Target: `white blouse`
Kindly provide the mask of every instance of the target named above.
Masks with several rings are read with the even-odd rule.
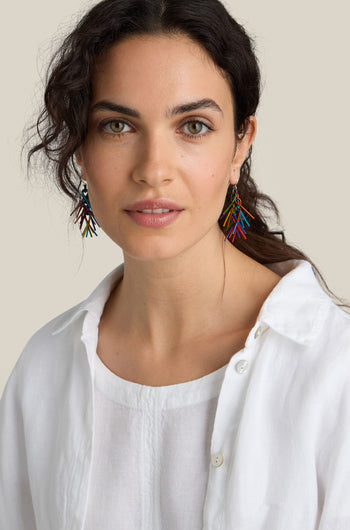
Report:
[[[199,455],[195,454],[191,435],[185,448],[176,456],[176,439],[170,436],[159,446],[159,413],[153,417],[145,407],[141,444],[152,452],[140,468],[143,476],[139,489],[131,489],[129,470],[136,467],[140,453],[129,452],[122,432],[131,438],[141,432],[138,423],[125,433],[126,424],[110,427],[126,452],[119,455],[118,473],[124,475],[128,501],[115,523],[115,528],[123,530],[128,527],[137,495],[144,495],[139,511],[146,519],[142,520],[140,530],[164,530],[164,520],[151,519],[161,513],[173,527],[190,517],[200,518],[198,496],[196,509],[183,508],[171,493],[188,487],[182,476],[180,485],[171,483],[184,474],[170,470],[176,461],[201,475],[196,485],[205,489],[202,522],[180,526],[182,530],[350,530],[350,317],[334,305],[318,284],[310,265],[305,262],[287,262],[273,267],[282,277],[264,304],[242,350],[232,357],[224,371],[213,424],[198,417],[199,428],[208,430],[206,445]],[[103,456],[97,434],[99,420],[96,357],[99,321],[110,292],[123,275],[122,266],[105,279],[86,300],[46,325],[32,337],[14,368],[0,402],[0,528],[6,530],[83,530],[86,518],[96,516],[96,508],[91,515],[92,498],[99,474],[97,459]],[[127,396],[137,406],[136,392]],[[161,469],[150,469],[151,464],[159,462]],[[104,485],[101,499],[109,491]],[[147,423],[154,420],[154,432]],[[160,510],[152,502],[162,503]]]
[[[130,530],[151,529],[181,530],[200,529],[203,525],[203,510],[208,477],[210,454],[210,444],[217,402],[226,367],[193,381],[166,386],[153,387],[141,385],[122,379],[110,371],[95,354],[95,399],[94,453],[92,459],[92,472],[86,520],[84,530],[115,530],[121,528]]]

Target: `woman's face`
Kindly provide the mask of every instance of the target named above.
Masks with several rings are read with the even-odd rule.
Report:
[[[82,171],[82,178],[88,182],[90,200],[95,216],[103,229],[129,256],[144,260],[155,260],[173,257],[200,243],[222,237],[217,222],[223,206],[229,181],[236,182],[239,170],[253,137],[236,145],[234,130],[234,110],[229,84],[203,49],[185,36],[160,36],[132,37],[112,47],[99,61],[95,68],[93,80],[93,94],[87,139],[76,155]]]

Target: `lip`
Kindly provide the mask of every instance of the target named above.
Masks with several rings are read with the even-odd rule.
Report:
[[[124,209],[128,215],[136,224],[145,228],[163,228],[173,223],[181,214],[184,209],[175,203],[167,199],[160,198],[158,199],[139,201],[134,203],[126,208]],[[156,210],[161,209],[170,210],[169,212],[161,213],[143,213],[142,210]]]
[[[166,209],[174,211],[182,211],[183,209],[179,205],[167,199],[158,198],[160,199],[145,200],[136,202],[128,206],[124,209],[128,212],[135,212],[148,209],[152,210],[159,209]]]

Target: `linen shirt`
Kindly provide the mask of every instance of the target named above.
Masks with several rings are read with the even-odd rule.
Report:
[[[345,530],[350,528],[350,317],[334,305],[318,284],[307,262],[285,262],[276,271],[284,275],[265,302],[242,350],[233,356],[227,366],[219,395],[211,437],[208,480],[203,511],[203,530]],[[15,366],[0,402],[0,530],[83,530],[87,508],[94,440],[94,372],[99,320],[110,291],[124,273],[121,267],[102,282],[87,300],[52,321],[33,336]],[[123,521],[116,521],[116,528],[123,528]]]

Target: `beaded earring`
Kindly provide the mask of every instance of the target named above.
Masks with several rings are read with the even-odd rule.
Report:
[[[81,198],[79,202],[75,209],[72,211],[71,215],[76,215],[75,217],[74,224],[79,223],[79,227],[82,232],[82,237],[88,237],[89,234],[92,238],[93,235],[98,236],[96,228],[100,226],[97,221],[94,215],[89,201],[87,187],[85,182],[84,186],[80,193]]]
[[[229,206],[225,209],[220,218],[220,221],[224,219],[223,226],[226,235],[225,240],[229,239],[233,243],[236,236],[246,239],[246,232],[250,224],[247,216],[254,219],[253,215],[248,212],[243,206],[237,190],[237,184],[233,185],[231,199]]]

